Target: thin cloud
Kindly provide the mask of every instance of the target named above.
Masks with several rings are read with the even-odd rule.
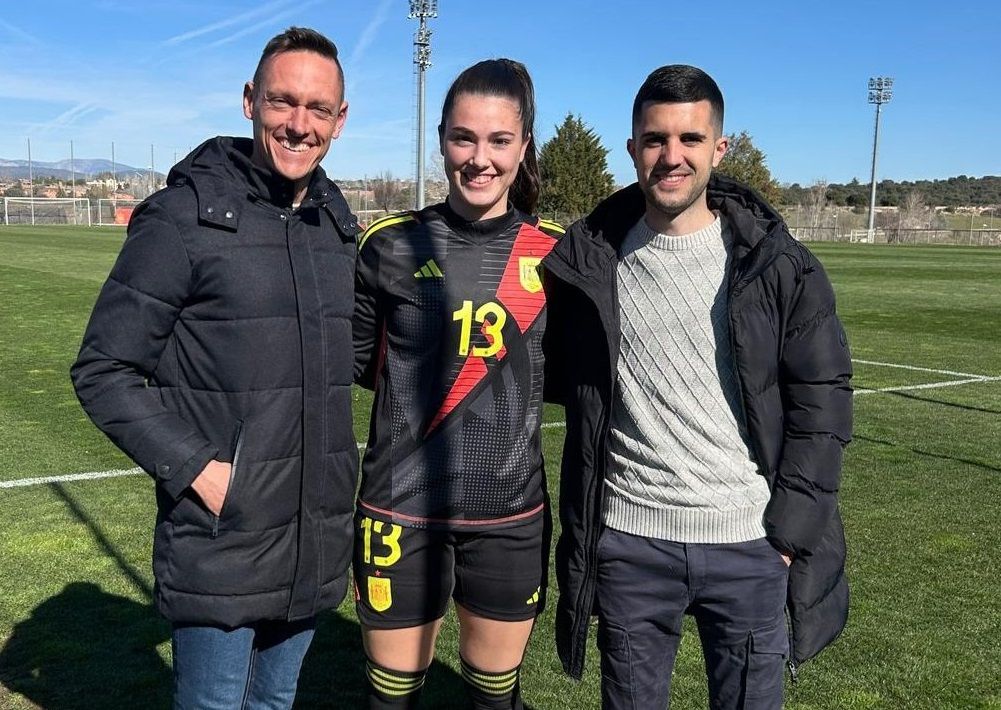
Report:
[[[262,21],[245,28],[213,42],[208,45],[208,48],[215,48],[232,42],[247,35],[254,33],[263,28],[273,26],[277,21],[287,17],[300,14],[303,10],[316,5],[324,0],[311,0],[311,1],[299,4],[294,7],[282,12],[273,15]]]
[[[43,43],[37,38],[18,27],[0,18],[0,30],[3,30],[7,33],[23,41],[34,45],[41,46]]]
[[[348,62],[351,67],[356,66],[361,60],[367,50],[375,40],[378,30],[387,20],[392,0],[382,0],[373,17],[363,30],[352,52]]]
[[[267,4],[246,12],[212,24],[169,38],[162,43],[165,46],[176,45],[210,33],[247,22],[287,7],[295,2],[295,0],[276,0]],[[270,18],[271,22],[277,18]],[[313,2],[307,4],[317,4]]]
[[[46,123],[35,125],[35,131],[39,134],[45,134],[57,129],[73,126],[79,119],[92,113],[98,110],[99,107],[93,102],[81,102]]]

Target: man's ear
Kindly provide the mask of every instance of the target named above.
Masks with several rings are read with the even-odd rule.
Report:
[[[243,93],[243,104],[244,114],[247,119],[253,119],[253,90],[254,86],[252,81],[245,82]]]
[[[348,102],[343,100],[340,109],[336,118],[335,127],[334,131],[332,135],[332,139],[338,139],[344,127],[348,113]]]
[[[727,152],[729,143],[727,135],[724,135],[717,140],[714,151],[712,166],[717,167]]]

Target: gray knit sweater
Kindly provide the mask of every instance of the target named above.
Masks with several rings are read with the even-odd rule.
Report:
[[[606,479],[605,524],[631,534],[681,542],[730,544],[764,537],[762,516],[770,495],[765,478],[758,474],[747,445],[738,385],[731,355],[725,273],[730,246],[723,241],[719,217],[709,226],[689,236],[667,236],[653,232],[642,218],[628,234],[621,248],[618,276],[622,336],[611,422],[610,448],[611,460]]]

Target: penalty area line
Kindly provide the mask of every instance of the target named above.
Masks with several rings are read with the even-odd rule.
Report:
[[[887,367],[906,370],[947,375],[966,378],[973,378],[974,380],[991,379],[991,376],[959,372],[948,370],[923,367],[904,364],[892,363],[852,358],[852,362],[860,364]]]
[[[987,377],[975,376],[967,379],[946,381],[913,385],[884,387],[874,389],[858,388],[854,391],[856,395],[879,393],[889,393],[918,390],[943,388],[953,386],[976,383],[992,382],[1001,381],[1001,377]]]

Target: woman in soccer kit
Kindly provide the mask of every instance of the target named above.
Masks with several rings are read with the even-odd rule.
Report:
[[[357,512],[354,570],[358,616],[363,629],[370,708],[414,707],[433,657],[435,639],[451,596],[459,622],[462,676],[476,708],[519,708],[519,669],[534,621],[545,601],[550,526],[540,441],[546,309],[538,265],[564,230],[533,216],[539,184],[534,135],[534,90],[525,66],[508,59],[486,60],[464,70],[453,83],[445,98],[438,135],[449,187],[447,201],[417,211],[389,216],[372,224],[359,242],[355,314],[356,380],[375,392]]]

